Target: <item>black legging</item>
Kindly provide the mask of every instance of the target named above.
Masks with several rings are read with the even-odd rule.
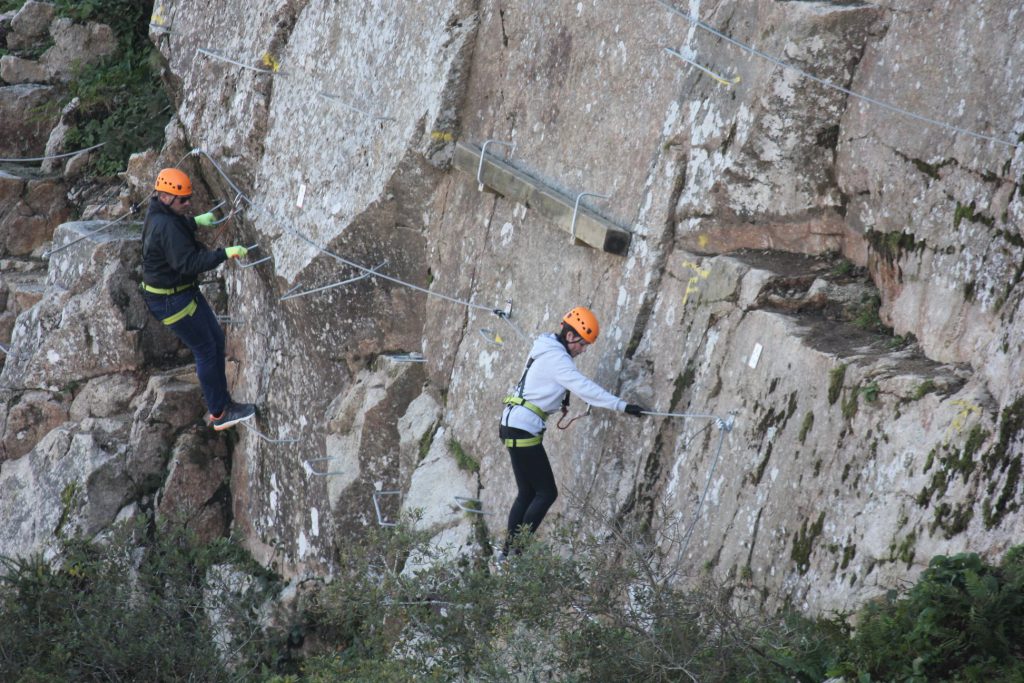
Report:
[[[546,452],[542,444],[526,447],[508,447],[512,466],[518,489],[518,494],[509,512],[505,551],[507,552],[521,526],[528,525],[530,532],[535,532],[558,495],[558,491]]]

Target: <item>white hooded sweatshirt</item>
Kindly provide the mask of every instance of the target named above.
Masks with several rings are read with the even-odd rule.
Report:
[[[533,362],[526,373],[522,397],[549,414],[559,409],[566,390],[592,406],[624,412],[626,402],[607,391],[578,371],[569,353],[551,332],[536,338],[530,353]],[[533,412],[524,406],[506,406],[502,416],[501,424],[537,435],[544,430],[544,422]],[[510,391],[510,395],[519,395],[515,387]]]

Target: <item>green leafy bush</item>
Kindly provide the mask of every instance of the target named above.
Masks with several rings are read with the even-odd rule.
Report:
[[[1017,546],[1009,551],[999,566],[988,565],[973,553],[950,557],[936,556],[914,586],[904,595],[890,594],[884,602],[869,605],[863,610],[857,632],[847,645],[844,660],[832,673],[858,681],[962,681],[1007,682],[1024,680],[1024,546]]]
[[[79,121],[67,135],[66,146],[72,150],[105,143],[92,157],[91,164],[94,174],[112,175],[124,169],[131,153],[159,145],[163,138],[163,129],[170,117],[171,102],[159,78],[160,56],[148,39],[148,27],[153,5],[152,0],[58,0],[58,13],[80,22],[99,21],[111,25],[118,39],[118,50],[97,64],[82,68],[69,85],[69,92],[61,106],[77,96],[80,100]]]

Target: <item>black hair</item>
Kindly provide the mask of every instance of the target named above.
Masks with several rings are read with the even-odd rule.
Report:
[[[567,332],[572,331],[578,335],[578,333],[572,326],[565,322],[562,322],[560,330],[556,335],[556,339],[568,350]]]

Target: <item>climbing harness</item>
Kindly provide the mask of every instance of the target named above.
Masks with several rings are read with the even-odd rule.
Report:
[[[503,400],[503,404],[510,405],[517,405],[526,408],[541,418],[542,421],[546,421],[549,415],[535,404],[519,396],[510,395],[505,397]]]
[[[160,320],[165,325],[172,325],[186,317],[192,316],[196,311],[198,306],[197,302],[194,298],[191,302],[178,312]]]
[[[171,288],[160,288],[149,285],[143,282],[144,283],[140,283],[140,288],[147,292],[160,295],[171,295],[179,293],[195,287],[196,283],[195,282]]]
[[[510,407],[506,411],[504,427],[508,428],[507,421],[511,406],[520,406],[529,410],[539,417],[543,422],[547,422],[548,414],[535,404],[523,398],[523,393],[527,374],[534,361],[534,357],[529,357],[522,376],[516,388],[516,393],[503,398],[502,403]],[[543,439],[543,431],[539,434],[531,437],[521,438],[504,438],[503,442],[506,447],[513,448],[523,448],[535,446],[541,444]]]

